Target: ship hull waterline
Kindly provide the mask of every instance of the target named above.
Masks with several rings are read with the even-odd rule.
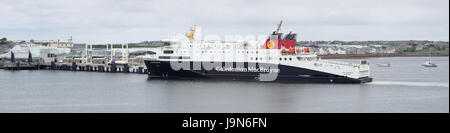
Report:
[[[281,64],[277,65],[279,70],[278,74],[274,80],[266,81],[261,81],[259,78],[262,73],[252,72],[228,72],[216,71],[215,69],[209,70],[204,70],[202,66],[200,70],[173,70],[169,61],[150,60],[146,60],[145,63],[149,72],[148,77],[152,79],[184,79],[213,80],[228,80],[245,81],[268,82],[280,82],[303,83],[345,83],[354,84],[372,82],[373,79],[369,77],[358,78],[358,79],[322,72],[302,68],[283,65]],[[195,62],[189,61],[189,64],[191,64],[190,68],[194,68],[192,64],[199,63],[200,62]],[[243,62],[245,69],[248,65],[248,62]],[[298,75],[309,75],[308,77],[300,76]]]

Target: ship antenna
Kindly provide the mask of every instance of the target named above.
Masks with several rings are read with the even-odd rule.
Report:
[[[281,27],[283,21],[281,20],[279,24],[278,23],[278,27],[275,33],[276,34],[278,34]]]

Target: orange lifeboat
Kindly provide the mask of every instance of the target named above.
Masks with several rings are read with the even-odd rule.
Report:
[[[296,51],[292,48],[288,50],[282,50],[282,53],[294,53]]]

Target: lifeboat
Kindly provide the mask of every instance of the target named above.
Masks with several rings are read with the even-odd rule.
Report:
[[[288,50],[282,50],[282,53],[289,53],[290,54],[295,52],[296,51],[292,48]]]

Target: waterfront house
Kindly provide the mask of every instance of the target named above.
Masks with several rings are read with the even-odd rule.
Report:
[[[424,45],[417,45],[415,48],[416,51],[420,51],[424,50]]]

